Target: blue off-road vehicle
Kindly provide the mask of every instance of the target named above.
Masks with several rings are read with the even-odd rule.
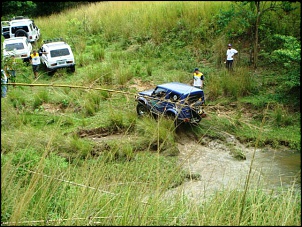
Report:
[[[158,85],[153,89],[148,90],[139,92],[136,97],[137,105],[136,109],[139,116],[147,115],[150,114],[156,117],[163,115],[168,117],[174,120],[176,127],[182,123],[198,124],[205,115],[203,108],[205,103],[204,94],[203,90],[189,85],[178,82],[171,82]]]

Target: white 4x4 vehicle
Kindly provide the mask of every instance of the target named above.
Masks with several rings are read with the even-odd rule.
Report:
[[[63,41],[51,40],[46,40],[40,49],[41,52],[47,52],[47,54],[42,54],[44,55],[40,56],[41,61],[47,69],[48,73],[50,74],[54,73],[57,69],[64,68],[68,68],[71,72],[75,72],[75,61],[73,53],[71,48],[67,43]]]
[[[30,42],[29,43],[26,37],[15,37],[13,38],[9,38],[4,40],[3,43],[3,57],[15,56],[15,58],[19,58],[23,59],[23,62],[28,62],[29,60],[30,54],[32,50],[32,46]]]
[[[25,18],[25,17],[20,16],[12,19],[9,23],[10,26],[9,31],[10,38],[16,37],[20,37],[25,36],[28,40],[28,41],[32,43],[37,41],[40,37],[40,29],[37,27],[32,19]]]
[[[1,21],[1,31],[2,35],[5,39],[10,38],[10,21]]]

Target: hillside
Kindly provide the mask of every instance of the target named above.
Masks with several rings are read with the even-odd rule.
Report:
[[[1,99],[1,211],[2,225],[134,225],[138,226],[155,225],[232,225],[263,226],[272,225],[301,225],[301,184],[300,159],[301,139],[299,82],[300,74],[300,4],[294,3],[297,9],[283,14],[283,4],[275,11],[267,10],[260,20],[258,61],[256,69],[251,49],[255,43],[254,34],[255,11],[248,5],[237,5],[230,2],[102,2],[90,4],[45,17],[34,18],[41,31],[41,40],[33,44],[35,49],[41,48],[43,40],[61,37],[70,44],[75,56],[76,64],[74,73],[62,68],[50,76],[42,65],[35,80],[31,66],[17,60],[16,83],[9,82],[7,96]],[[137,117],[135,96],[140,91],[153,88],[158,84],[174,81],[191,84],[194,67],[199,67],[205,76],[206,116],[198,125],[186,125],[176,128],[170,118],[141,118]],[[239,51],[234,63],[234,71],[228,71],[223,63],[228,42]]]

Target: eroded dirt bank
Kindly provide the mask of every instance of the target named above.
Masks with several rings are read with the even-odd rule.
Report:
[[[180,152],[179,157],[179,162],[183,168],[189,171],[194,175],[199,174],[199,179],[195,179],[189,180],[182,185],[170,191],[169,193],[180,193],[190,198],[196,199],[205,198],[217,191],[225,189],[232,189],[243,190],[248,176],[250,176],[249,187],[253,189],[275,190],[280,187],[286,188],[291,187],[295,184],[296,191],[301,191],[301,173],[299,169],[300,164],[300,154],[294,153],[288,150],[275,150],[268,147],[259,149],[247,147],[239,142],[231,135],[227,139],[227,143],[231,143],[236,149],[241,150],[247,158],[239,160],[233,157],[229,147],[223,142],[219,140],[213,140],[205,139],[202,146],[191,138],[183,133],[181,136],[182,140],[177,144]],[[284,157],[291,158],[292,162],[285,166],[282,162]]]
[[[165,195],[171,195],[179,193],[198,202],[203,198],[207,198],[217,191],[228,189],[244,190],[245,184],[249,174],[249,189],[263,189],[268,191],[275,190],[281,187],[284,188],[292,187],[294,183],[297,191],[301,190],[300,154],[294,153],[288,150],[284,149],[275,150],[269,147],[257,149],[252,147],[247,147],[236,140],[234,136],[228,135],[225,142],[217,139],[213,140],[206,137],[198,140],[195,136],[187,132],[181,132],[178,136],[178,140],[177,144],[179,152],[178,158],[179,164],[193,176],[181,185],[168,191]],[[117,140],[129,139],[130,135],[124,135],[120,130],[108,132],[104,129],[95,130],[82,132],[81,137],[87,136],[94,140],[102,143],[112,139]],[[233,149],[240,150],[244,155],[245,159],[238,159],[233,156],[229,147]],[[287,159],[289,162],[283,162]]]

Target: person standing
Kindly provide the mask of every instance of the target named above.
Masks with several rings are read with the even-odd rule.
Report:
[[[203,73],[200,72],[198,68],[195,68],[193,75],[193,85],[194,87],[202,89],[203,87],[204,76]]]
[[[226,62],[226,68],[229,70],[233,70],[233,66],[234,56],[238,54],[238,51],[236,49],[232,48],[232,45],[230,44],[228,44],[228,48],[226,52],[226,59],[225,64]]]
[[[16,82],[16,65],[15,56],[13,55],[11,56],[7,59],[5,59],[5,71],[9,74],[9,78],[13,84],[14,83]]]
[[[7,84],[6,86],[8,79],[9,78],[7,78],[5,70],[1,69],[1,98],[5,98],[7,93]]]
[[[37,79],[38,78],[38,74],[39,66],[41,63],[40,56],[42,56],[42,54],[47,54],[47,52],[39,52],[41,51],[37,52],[36,50],[33,50],[33,52],[30,56],[29,58],[31,65],[32,63],[32,67],[34,74],[34,79]]]

